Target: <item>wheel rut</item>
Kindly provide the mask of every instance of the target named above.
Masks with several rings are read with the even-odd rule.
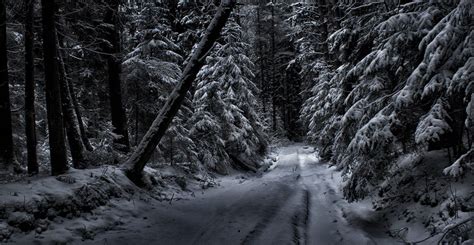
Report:
[[[295,195],[290,195],[285,201],[285,202],[278,203],[278,204],[267,209],[262,218],[247,235],[243,240],[241,243],[242,245],[253,244],[257,240],[266,229],[272,223],[275,218],[285,206],[285,204]]]
[[[308,190],[304,189],[302,197],[301,204],[297,209],[294,214],[292,218],[292,222],[293,242],[295,244],[302,245],[309,244],[308,237],[309,220],[310,214],[311,199],[311,195]]]

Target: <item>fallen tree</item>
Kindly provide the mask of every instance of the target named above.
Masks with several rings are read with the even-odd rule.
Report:
[[[205,60],[217,39],[219,38],[221,30],[225,25],[232,11],[236,4],[236,0],[221,0],[221,3],[213,19],[207,29],[206,32],[185,68],[178,84],[168,98],[165,104],[143,138],[138,146],[124,164],[126,169],[126,174],[128,178],[138,185],[143,185],[142,176],[143,170],[166,131],[180,108],[185,97],[192,85],[199,71],[204,64]]]

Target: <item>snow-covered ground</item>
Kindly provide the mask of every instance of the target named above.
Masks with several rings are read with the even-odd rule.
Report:
[[[382,222],[381,212],[373,210],[370,201],[354,203],[348,203],[343,199],[340,189],[342,180],[339,172],[319,160],[314,148],[299,144],[293,144],[288,146],[280,147],[274,155],[273,165],[265,173],[252,175],[239,173],[217,179],[217,186],[204,190],[201,185],[190,185],[183,191],[164,189],[166,198],[157,198],[148,195],[146,191],[134,190],[131,194],[111,199],[108,203],[77,217],[55,218],[46,229],[39,232],[14,233],[9,242],[20,244],[163,244],[350,244],[401,244],[387,235],[387,231],[394,229],[393,222]],[[128,180],[123,180],[122,186],[129,186]],[[423,238],[424,234],[412,236],[412,238]],[[432,240],[420,244],[431,244]],[[84,176],[93,175],[87,172]],[[116,175],[121,179],[122,175]]]
[[[18,243],[46,244],[51,241],[75,242],[82,244],[377,244],[390,244],[390,240],[386,240],[384,225],[372,222],[370,218],[373,212],[368,204],[349,204],[342,199],[339,187],[341,179],[335,170],[320,162],[313,148],[298,144],[279,148],[277,160],[271,170],[261,175],[253,176],[240,174],[219,178],[219,186],[203,191],[190,191],[185,199],[160,202],[156,200],[142,200],[126,201],[116,198],[107,205],[96,210],[91,214],[76,219],[64,220],[62,224],[55,224],[56,228],[43,232],[40,236],[32,234],[12,239]]]

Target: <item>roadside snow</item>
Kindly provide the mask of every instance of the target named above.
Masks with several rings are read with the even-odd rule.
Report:
[[[7,242],[17,244],[59,244],[91,239],[98,233],[117,229],[129,219],[136,218],[139,212],[138,205],[145,204],[150,205],[171,199],[178,200],[188,193],[187,188],[212,186],[212,181],[208,176],[188,175],[176,168],[162,167],[162,172],[148,167],[144,170],[154,183],[153,189],[147,190],[138,188],[126,177],[121,169],[114,166],[104,166],[96,169],[78,170],[72,169],[65,174],[60,176],[27,177],[23,180],[12,183],[0,185],[0,242]]]
[[[195,175],[195,180],[178,176],[183,174],[172,167],[163,167],[159,170],[147,169],[148,174],[155,177],[156,187],[154,191],[137,189],[119,170],[111,166],[104,175],[103,170],[74,171],[69,174],[76,181],[68,184],[67,177],[61,181],[52,177],[25,183],[8,184],[0,189],[1,201],[11,203],[16,202],[16,208],[3,212],[9,216],[0,218],[0,235],[15,225],[14,232],[8,233],[9,243],[22,244],[138,244],[316,244],[401,244],[389,235],[389,231],[397,231],[410,241],[417,241],[426,236],[426,229],[420,224],[397,219],[387,219],[386,212],[374,210],[372,201],[349,203],[342,198],[341,187],[344,181],[337,170],[321,161],[316,150],[300,143],[281,147],[266,160],[267,171],[254,174],[235,173],[229,176],[219,177],[215,183],[204,176]],[[89,211],[63,215],[59,212],[52,220],[47,215],[43,219],[21,207],[23,203],[29,203],[41,198],[62,196],[70,198],[85,185],[89,186],[102,178],[100,191],[115,185],[118,189],[108,193],[120,193],[115,195],[107,194],[107,201],[91,207]],[[33,216],[33,231],[23,231],[13,220],[28,224]],[[86,199],[62,204],[80,203]],[[431,244],[435,240],[430,240],[422,244]]]
[[[106,231],[96,231],[93,240],[86,240],[80,244],[234,244],[288,244],[294,243],[317,244],[375,244],[374,240],[387,241],[382,231],[377,228],[381,225],[372,222],[373,211],[365,204],[349,204],[341,199],[339,188],[341,179],[337,171],[320,162],[313,148],[298,144],[280,148],[277,155],[272,158],[278,159],[272,170],[260,175],[237,174],[220,178],[216,187],[207,190],[191,189],[188,197],[181,200],[164,202],[136,200],[133,206],[128,202],[118,201],[113,208],[106,208],[96,212],[102,212],[101,217],[118,215],[122,223]],[[371,230],[375,234],[368,234]]]

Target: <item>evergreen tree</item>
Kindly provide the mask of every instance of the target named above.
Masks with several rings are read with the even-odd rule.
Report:
[[[238,161],[243,157],[247,159],[254,159],[265,151],[266,143],[263,139],[260,120],[255,110],[257,101],[254,95],[259,92],[253,81],[254,77],[253,73],[254,65],[246,54],[250,46],[242,38],[243,34],[240,26],[232,19],[224,29],[222,36],[222,42],[217,45],[207,61],[207,65],[198,73],[198,83],[194,100],[195,113],[192,120],[194,125],[191,131],[198,145],[206,146],[200,157],[205,164],[221,173],[227,173],[231,161]]]
[[[305,102],[302,117],[309,129],[308,137],[321,145],[325,154],[331,156],[332,161],[347,172],[350,179],[345,189],[346,196],[351,200],[362,198],[377,189],[387,171],[398,157],[415,149],[422,152],[439,149],[452,149],[454,156],[459,157],[472,145],[467,141],[471,137],[465,123],[467,119],[466,111],[472,92],[470,87],[472,72],[472,62],[470,58],[472,49],[472,31],[469,31],[472,19],[467,13],[473,8],[469,1],[460,1],[455,3],[427,2],[407,3],[399,6],[359,2],[347,9],[342,0],[338,6],[349,14],[340,20],[341,28],[335,30],[328,37],[330,55],[326,64],[343,64],[336,68],[327,67],[327,71],[317,76],[310,98]]]
[[[138,184],[143,184],[142,180],[142,176],[144,168],[169,127],[173,119],[177,114],[183,103],[194,81],[203,65],[203,63],[219,37],[221,32],[228,20],[236,3],[234,0],[222,1],[213,19],[207,28],[205,34],[189,60],[178,83],[169,96],[165,104],[136,149],[126,162],[127,168],[127,176],[133,181]]]

